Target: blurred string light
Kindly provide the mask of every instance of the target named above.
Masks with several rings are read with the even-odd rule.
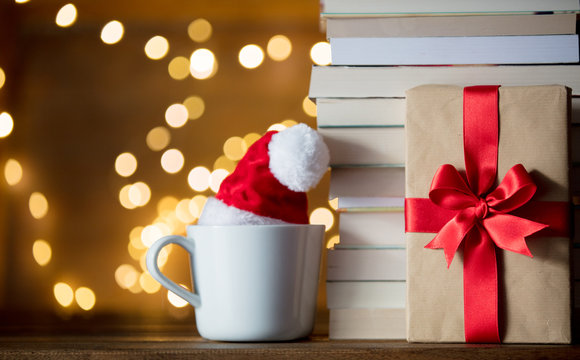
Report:
[[[315,64],[325,66],[330,65],[331,61],[331,50],[329,42],[319,42],[312,46],[310,53],[310,57]]]
[[[6,79],[4,70],[1,67],[0,70],[0,88],[2,88],[4,84]]]
[[[96,301],[96,297],[94,292],[90,288],[86,287],[79,287],[74,293],[76,301],[80,308],[86,311],[91,310],[95,305]]]
[[[151,294],[155,293],[159,291],[161,287],[161,284],[154,279],[148,272],[142,272],[139,278],[139,283],[143,289],[146,293]]]
[[[17,185],[22,179],[23,175],[23,170],[21,164],[17,160],[13,159],[8,159],[5,165],[4,170],[4,175],[7,183],[11,186]]]
[[[236,161],[234,161],[228,158],[224,155],[220,155],[216,160],[213,165],[214,170],[215,169],[224,169],[230,172],[230,173],[233,172],[236,166]]]
[[[187,110],[188,114],[188,118],[192,120],[196,120],[202,116],[205,110],[205,105],[204,101],[201,97],[197,96],[190,96],[184,100],[183,104]]]
[[[158,151],[162,150],[168,146],[170,142],[171,138],[170,132],[166,127],[160,126],[161,127],[156,127],[149,131],[146,137],[146,143],[149,148],[153,151]]]
[[[14,126],[14,122],[12,117],[9,113],[5,112],[1,112],[3,113],[0,113],[0,138],[4,138],[11,134],[12,131]]]
[[[168,65],[168,70],[169,74],[173,79],[178,80],[182,80],[188,77],[190,73],[190,62],[188,58],[181,56],[179,56],[172,59]]]
[[[46,198],[41,192],[35,192],[30,195],[29,201],[29,209],[32,216],[36,219],[40,219],[46,216],[48,212],[49,207],[48,202]]]
[[[68,307],[73,303],[74,299],[74,294],[73,290],[70,285],[63,282],[59,282],[54,285],[53,291],[55,298],[59,304],[63,307]]]
[[[208,189],[210,184],[209,182],[210,172],[207,168],[202,166],[199,166],[194,168],[189,172],[188,177],[188,183],[191,188],[196,191],[202,192]]]
[[[320,207],[312,211],[310,215],[310,224],[320,224],[325,225],[325,231],[329,231],[333,227],[334,221],[334,216],[328,208]]]
[[[244,153],[244,149],[242,144],[243,142],[243,138],[236,136],[227,139],[224,143],[223,147],[223,151],[225,156],[232,160],[238,161],[243,157]]]
[[[303,110],[307,115],[312,117],[316,117],[317,113],[317,111],[316,104],[306,96],[303,100],[302,105]]]
[[[224,179],[230,174],[227,170],[223,169],[216,169],[210,174],[209,181],[209,186],[211,190],[215,193],[217,193]]]
[[[335,198],[328,201],[330,206],[333,210],[337,210],[338,208],[338,197]]]
[[[174,174],[179,172],[183,168],[184,162],[184,157],[182,153],[177,149],[169,149],[162,154],[161,161],[161,165],[164,171],[170,174]]]
[[[19,4],[23,4],[28,2],[31,0],[15,0],[15,3]]]
[[[129,187],[128,192],[128,197],[130,202],[137,207],[141,207],[146,205],[149,201],[151,197],[151,191],[149,187],[146,183],[142,182],[136,182]]]
[[[243,154],[245,154],[251,145],[259,139],[261,138],[261,135],[256,133],[250,133],[245,135],[242,139],[241,145]]]
[[[144,49],[147,57],[154,60],[159,60],[166,56],[169,50],[169,42],[165,37],[157,35],[148,40],[146,44]]]
[[[242,66],[248,69],[252,69],[256,68],[261,65],[264,59],[264,53],[262,49],[258,45],[250,44],[245,46],[239,51],[238,58],[239,61]]]
[[[63,27],[68,27],[74,24],[77,18],[77,10],[74,4],[70,3],[63,6],[57,13],[55,21],[58,26]]]
[[[32,253],[33,253],[33,257],[37,263],[41,266],[47,265],[50,261],[52,257],[52,249],[50,245],[47,241],[41,239],[37,239],[33,244]]]
[[[334,235],[327,241],[326,248],[329,249],[333,248],[336,245],[340,243],[340,240],[339,235]]]
[[[188,120],[189,116],[187,107],[182,104],[171,104],[166,110],[165,115],[165,119],[168,125],[174,128],[179,128],[185,125]]]
[[[171,291],[168,290],[167,294],[167,298],[170,304],[175,307],[178,308],[182,308],[188,305],[188,302]],[[177,284],[187,290],[189,290],[190,289],[186,286],[182,284]]]
[[[212,34],[212,27],[210,23],[206,19],[200,18],[191,22],[188,27],[187,31],[190,38],[194,41],[200,43],[209,40]]]
[[[137,161],[136,157],[132,154],[128,152],[125,152],[119,155],[118,155],[115,161],[115,169],[118,175],[124,177],[128,177],[132,175],[136,171],[137,167]]]
[[[123,264],[118,267],[115,272],[115,279],[117,283],[120,287],[124,289],[128,289],[134,286],[138,282],[139,274],[133,266],[129,264]]]
[[[217,71],[217,62],[215,56],[211,50],[203,48],[201,48],[194,51],[190,57],[190,72],[193,77],[200,80],[204,79],[208,79],[214,76]]]
[[[122,38],[124,34],[124,28],[121,22],[117,21],[118,20],[114,20],[107,23],[103,28],[101,32],[101,40],[106,44],[112,45],[118,43]]]
[[[290,55],[292,51],[292,45],[290,40],[286,36],[282,35],[276,35],[269,39],[267,46],[267,50],[268,56],[272,59],[276,61],[282,61],[287,59]]]

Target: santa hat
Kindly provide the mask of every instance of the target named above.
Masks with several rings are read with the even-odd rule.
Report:
[[[252,145],[238,164],[234,172],[224,179],[216,196],[208,199],[198,222],[199,225],[279,224],[291,223],[300,224],[308,224],[308,206],[306,192],[317,184],[328,168],[329,152],[320,135],[305,124],[299,124],[279,132],[269,131]]]

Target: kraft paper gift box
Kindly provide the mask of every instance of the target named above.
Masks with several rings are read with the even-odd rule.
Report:
[[[499,87],[499,108],[497,156],[497,176],[491,190],[497,187],[512,166],[522,164],[538,188],[531,200],[558,206],[560,211],[555,220],[560,221],[561,233],[551,233],[546,229],[525,239],[533,257],[495,247],[497,266],[497,325],[500,341],[504,343],[569,343],[571,339],[570,239],[568,234],[569,194],[568,121],[569,98],[568,89],[562,86],[532,86],[528,87]],[[448,267],[443,249],[425,248],[439,232],[411,232],[408,227],[406,235],[408,255],[407,276],[408,285],[407,302],[408,340],[412,342],[466,342],[466,325],[463,311],[471,311],[471,326],[478,326],[478,308],[464,309],[464,242],[459,247]],[[412,199],[428,199],[434,175],[442,164],[451,164],[465,177],[463,113],[463,87],[425,84],[407,91],[406,201]],[[433,217],[428,210],[415,215],[414,221],[431,226]],[[540,206],[540,211],[532,211],[531,217],[541,214],[550,216],[551,209]],[[406,227],[410,226],[411,209],[406,202]],[[479,298],[488,295],[485,290],[471,295]]]

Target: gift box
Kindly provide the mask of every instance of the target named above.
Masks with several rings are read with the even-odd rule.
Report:
[[[571,339],[571,308],[569,216],[570,212],[569,177],[569,90],[562,86],[500,87],[495,86],[463,87],[437,85],[426,85],[407,90],[406,202],[405,207],[407,251],[407,323],[408,341],[415,342],[535,343],[569,343]]]

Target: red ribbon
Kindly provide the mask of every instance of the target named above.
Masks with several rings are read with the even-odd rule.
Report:
[[[498,186],[492,190],[497,174],[497,162],[499,129],[498,116],[498,86],[474,86],[464,88],[463,120],[464,152],[467,182],[452,165],[446,164],[440,167],[433,178],[428,199],[405,199],[406,232],[438,232],[433,240],[424,248],[435,249],[443,248],[448,268],[460,244],[463,244],[464,260],[464,324],[466,341],[472,343],[499,343],[498,310],[498,279],[495,247],[532,257],[524,239],[549,226],[529,218],[517,216],[518,212],[535,215],[531,218],[540,218],[551,226],[556,225],[550,231],[559,235],[567,233],[567,216],[567,204],[560,202],[530,202],[537,188],[521,163],[512,167]],[[549,213],[544,206],[548,206],[553,211]]]

